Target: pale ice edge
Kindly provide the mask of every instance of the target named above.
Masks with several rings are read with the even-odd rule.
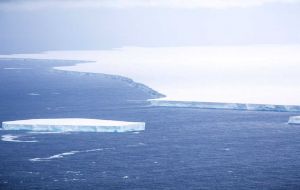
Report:
[[[128,122],[122,121],[106,120],[94,119],[72,118],[62,118],[60,119],[32,119],[26,120],[8,121],[2,122],[2,130],[22,130],[39,131],[62,132],[124,132],[145,131],[145,122]]]
[[[152,100],[148,100],[152,106],[165,107],[180,107],[191,108],[212,109],[219,109],[234,110],[238,110],[259,111],[267,111],[286,112],[300,112],[300,106],[292,105],[281,105],[261,104],[254,104],[234,103],[228,103],[208,102],[183,101],[161,100],[157,99],[150,99]]]

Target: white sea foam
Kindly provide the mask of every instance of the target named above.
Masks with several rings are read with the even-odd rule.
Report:
[[[95,73],[103,73],[128,77],[138,82],[145,84],[154,89],[168,96],[160,100],[172,102],[171,101],[208,102],[239,103],[246,104],[249,108],[252,104],[273,105],[300,105],[300,88],[296,85],[300,83],[300,76],[298,71],[300,70],[300,45],[255,45],[257,46],[187,47],[155,48],[127,47],[118,49],[98,51],[52,51],[39,54],[2,55],[1,58],[23,58],[46,59],[75,60],[84,60],[92,62],[79,64],[72,66],[61,67],[55,68],[62,70]]]
[[[139,142],[141,143],[135,144],[126,145],[126,147],[134,147],[147,146],[145,145],[147,144],[143,143]]]
[[[41,94],[37,93],[29,93],[26,95],[33,96],[39,96]]]
[[[16,67],[17,68],[13,67],[6,67],[8,68],[3,68],[3,70],[27,70],[32,68],[24,68],[18,67],[20,68]]]
[[[2,135],[1,139],[2,141],[13,142],[39,142],[35,140],[19,140],[18,138],[22,137],[21,135],[17,135],[5,134],[7,135]]]
[[[99,148],[97,149],[92,149],[80,151],[71,151],[58,154],[53,155],[48,157],[40,158],[33,158],[28,160],[34,162],[45,161],[50,161],[54,159],[59,159],[63,158],[67,156],[69,156],[80,153],[86,153],[100,151],[106,150],[111,148]]]
[[[81,175],[80,173],[82,172],[79,171],[66,171],[66,174],[70,174]]]

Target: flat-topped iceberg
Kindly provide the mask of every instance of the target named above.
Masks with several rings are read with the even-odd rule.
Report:
[[[291,116],[289,119],[288,123],[291,124],[300,124],[300,116]]]
[[[141,131],[145,130],[145,122],[130,122],[122,121],[106,120],[94,119],[72,118],[62,118],[60,119],[31,119],[27,120],[7,121],[2,123],[2,130],[24,130],[37,131],[72,132],[124,132],[137,131]]]

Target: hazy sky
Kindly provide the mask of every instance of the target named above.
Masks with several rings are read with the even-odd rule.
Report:
[[[2,0],[0,4],[0,53],[25,52],[52,50],[79,50],[102,49],[126,46],[142,46],[146,47],[171,46],[231,45],[268,44],[300,44],[300,0],[294,0],[130,0],[104,0],[100,1],[86,0],[69,1],[65,0],[47,0],[43,1],[33,0],[10,0],[6,1]]]

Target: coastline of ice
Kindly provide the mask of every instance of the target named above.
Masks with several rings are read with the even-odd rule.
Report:
[[[225,103],[205,102],[201,102],[181,101],[172,101],[156,99],[152,99],[154,100],[148,100],[152,106],[161,107],[176,107],[191,108],[212,109],[217,109],[238,110],[259,111],[267,111],[286,112],[300,112],[300,106],[284,105],[259,104],[253,104],[233,103]]]
[[[65,132],[126,132],[141,131],[145,130],[145,122],[127,122],[123,121],[105,120],[93,119],[71,118],[65,118],[61,119],[34,119],[26,120],[8,121],[2,122],[2,130],[28,130],[32,131]]]
[[[151,102],[157,106],[206,107],[217,109],[267,110],[276,111],[299,111],[300,101],[300,89],[296,84],[300,83],[300,76],[298,71],[300,70],[300,45],[254,45],[250,46],[213,46],[191,47],[162,47],[156,48],[126,47],[109,50],[91,51],[50,51],[37,54],[28,54],[0,55],[0,58],[22,58],[56,60],[86,60],[73,66],[57,67],[57,70],[86,73],[98,73],[117,76],[117,78],[131,80],[131,84],[143,84],[166,96]],[[237,102],[235,105],[229,102]]]
[[[288,124],[295,124],[300,125],[300,116],[291,116],[289,119]]]

